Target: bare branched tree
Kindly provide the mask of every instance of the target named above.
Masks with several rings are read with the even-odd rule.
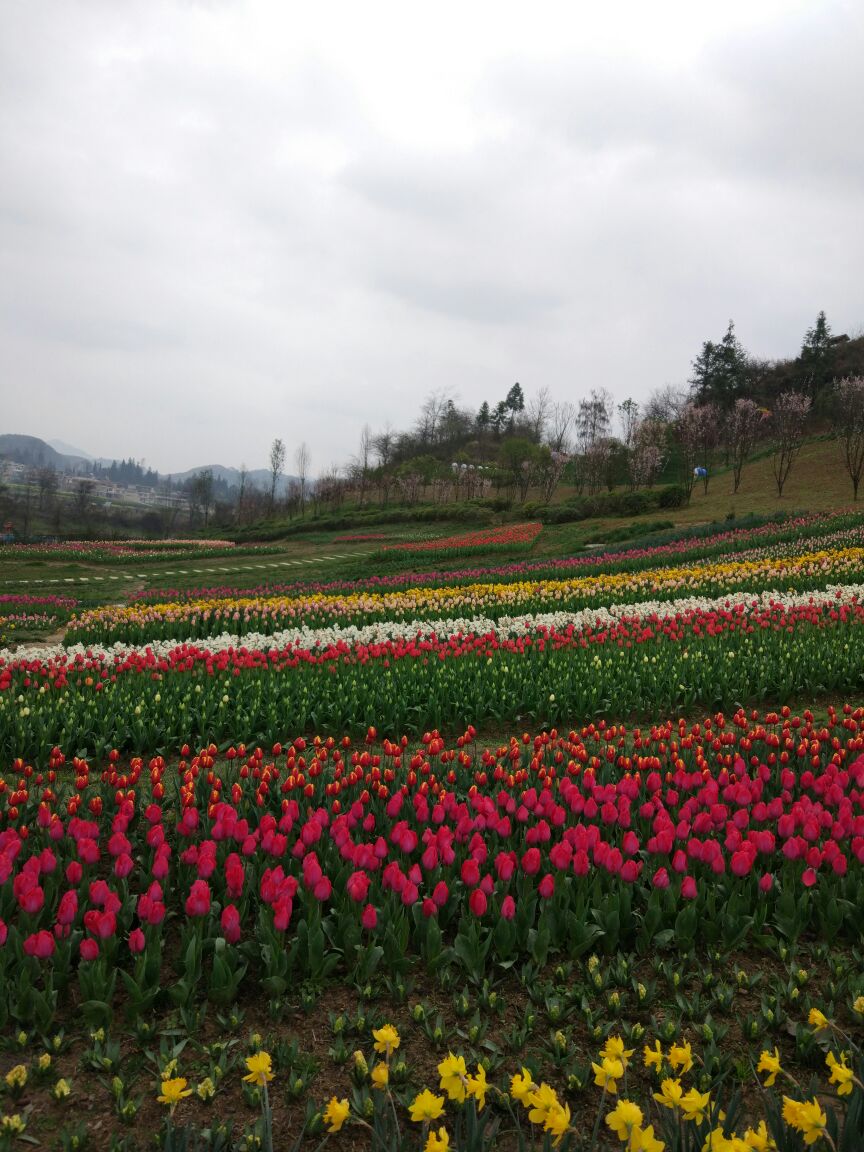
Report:
[[[738,493],[743,467],[752,450],[766,419],[767,413],[748,398],[738,398],[726,417],[725,440],[733,472],[733,493]]]
[[[526,422],[533,440],[538,444],[543,441],[547,424],[549,421],[553,404],[550,389],[544,385],[532,398],[528,403],[526,409]]]
[[[621,441],[625,449],[629,452],[632,448],[636,430],[640,423],[640,406],[633,398],[628,398],[617,406],[618,415],[621,426]]]
[[[834,386],[834,422],[835,434],[842,444],[844,462],[853,486],[854,498],[857,502],[859,485],[864,469],[864,376],[839,380]]]
[[[611,421],[612,397],[605,389],[593,389],[587,399],[580,400],[575,421],[578,451],[583,463],[589,494],[593,494],[599,490],[602,485],[611,446],[609,440]]]
[[[296,450],[295,459],[298,481],[298,499],[300,516],[304,513],[306,498],[307,479],[310,461],[310,455],[308,447],[304,440]]]
[[[648,418],[658,420],[664,423],[673,424],[679,418],[687,401],[687,390],[674,385],[668,384],[654,390],[651,394],[645,407],[644,415]]]
[[[549,418],[548,445],[552,451],[566,454],[570,447],[570,438],[576,415],[575,405],[568,401],[555,403],[551,407]]]
[[[286,457],[286,451],[284,443],[280,438],[275,438],[271,446],[269,461],[269,468],[271,476],[271,482],[269,496],[269,511],[273,512],[275,505],[277,483],[284,469]]]
[[[700,407],[692,403],[687,403],[682,407],[674,424],[674,432],[680,453],[682,473],[681,479],[689,501],[695,481],[695,467],[699,457],[703,432],[703,419]]]
[[[248,470],[245,463],[241,463],[238,478],[238,492],[236,512],[236,517],[238,524],[242,523],[248,480]]]
[[[392,427],[388,424],[383,431],[379,433],[374,437],[373,446],[380,466],[385,469],[389,467],[392,462],[396,439],[396,435]]]

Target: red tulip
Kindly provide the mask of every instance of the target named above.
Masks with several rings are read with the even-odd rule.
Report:
[[[696,882],[693,876],[687,874],[682,881],[681,892],[682,897],[686,899],[695,899],[697,896],[697,887]]]
[[[365,871],[356,871],[350,875],[346,884],[346,889],[350,898],[357,903],[363,903],[366,899],[371,882],[370,878]]]
[[[548,900],[554,895],[555,888],[554,879],[551,874],[545,874],[538,885],[538,893],[541,898]]]
[[[221,919],[221,929],[224,939],[230,944],[235,944],[240,940],[241,934],[241,929],[239,912],[235,906],[229,904],[222,910]]]
[[[99,955],[99,947],[97,941],[91,938],[83,938],[80,944],[80,956],[83,961],[91,962],[97,959]]]
[[[487,909],[487,899],[485,893],[478,888],[473,890],[469,899],[469,906],[471,911],[474,916],[479,918],[483,916]]]
[[[210,912],[211,895],[208,883],[201,879],[193,881],[190,889],[190,893],[185,902],[186,915],[193,918],[206,916]]]
[[[46,959],[53,955],[55,948],[55,940],[51,933],[45,930],[41,930],[25,938],[23,945],[25,954],[41,959]]]

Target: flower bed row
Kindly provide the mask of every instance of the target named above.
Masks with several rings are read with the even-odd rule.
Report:
[[[49,594],[34,594],[0,593],[0,612],[5,612],[9,607],[18,608],[44,607],[57,611],[70,611],[78,607],[80,602],[76,598]]]
[[[864,578],[864,548],[850,548],[834,551],[808,552],[794,556],[656,569],[633,574],[622,573],[520,583],[453,586],[433,589],[422,587],[390,592],[226,600],[160,604],[107,605],[72,618],[67,634],[67,643],[102,643],[118,641],[137,644],[161,639],[198,640],[228,632],[240,637],[250,632],[271,634],[292,626],[323,627],[338,623],[360,625],[381,621],[431,619],[460,612],[483,615],[491,619],[515,613],[528,615],[552,610],[573,612],[588,607],[690,595],[715,597],[734,591],[761,591],[765,588],[808,589]]]
[[[860,531],[864,522],[864,513],[844,511],[832,514],[808,516],[761,525],[755,528],[733,529],[698,538],[690,536],[666,544],[636,548],[599,550],[588,554],[558,559],[553,558],[455,570],[368,576],[354,580],[277,582],[253,588],[222,586],[177,589],[171,588],[148,589],[132,595],[131,600],[150,602],[223,599],[258,596],[348,592],[360,590],[376,591],[417,586],[487,582],[503,583],[548,575],[601,571],[631,571],[659,565],[671,560],[686,561],[724,556],[760,545],[801,543],[798,552],[807,550],[806,541],[812,541],[811,549],[820,550],[823,536],[827,542],[838,532],[849,532],[849,546],[861,545]]]
[[[542,522],[528,522],[520,524],[508,525],[431,539],[421,542],[409,542],[387,545],[377,553],[379,559],[394,556],[419,555],[428,556],[456,557],[478,551],[484,552],[529,550],[543,529]]]
[[[121,541],[73,540],[33,544],[18,543],[0,545],[0,559],[33,560],[81,560],[105,563],[131,561],[187,560],[225,555],[238,555],[267,554],[281,550],[277,545],[236,545],[230,540],[167,539],[162,540],[131,539]]]
[[[107,1016],[122,966],[129,1013],[146,1012],[165,994],[231,1003],[248,971],[275,997],[293,981],[318,978],[338,966],[361,973],[377,944],[377,962],[402,962],[407,949],[431,968],[453,963],[479,984],[489,963],[529,955],[540,965],[558,953],[573,958],[593,949],[691,947],[697,940],[729,947],[774,931],[792,941],[813,927],[825,938],[860,940],[864,926],[864,710],[845,709],[820,728],[810,715],[720,715],[695,725],[668,721],[645,731],[596,724],[565,737],[552,732],[478,752],[470,728],[452,749],[434,732],[413,749],[407,740],[353,748],[349,740],[319,739],[263,748],[232,747],[222,760],[212,746],[193,756],[187,746],[176,768],[160,757],[123,762],[115,751],[101,772],[55,748],[44,773],[19,758],[0,788],[0,1017],[32,1024],[74,980],[95,1023]],[[180,934],[180,947],[165,951],[168,931]]]
[[[271,633],[247,632],[241,637],[227,630],[198,645],[212,654],[237,650],[266,652],[298,649],[304,651],[328,649],[335,646],[364,647],[398,641],[440,639],[466,635],[494,636],[497,640],[532,635],[546,629],[562,635],[568,629],[579,633],[586,628],[596,632],[624,620],[631,624],[638,621],[679,616],[687,612],[752,611],[816,605],[834,607],[864,603],[864,584],[845,584],[795,592],[766,591],[759,594],[744,592],[718,597],[685,597],[673,600],[615,604],[571,612],[564,611],[491,617],[480,616],[406,620],[386,620],[370,624],[321,627],[300,626]],[[27,660],[54,661],[61,657],[115,661],[148,654],[167,659],[180,645],[191,643],[172,638],[135,645],[117,642],[107,645],[64,642],[29,648]],[[14,652],[0,650],[0,665],[14,661]]]
[[[270,739],[281,730],[330,727],[355,731],[370,724],[411,731],[481,720],[551,724],[613,711],[618,715],[703,706],[725,706],[742,699],[782,699],[797,691],[852,692],[864,684],[864,604],[815,598],[804,603],[739,604],[731,608],[687,608],[669,615],[626,618],[599,627],[539,627],[533,632],[504,637],[493,631],[424,638],[420,635],[367,644],[334,643],[312,649],[229,649],[217,651],[193,644],[180,644],[163,654],[133,648],[111,659],[96,654],[13,660],[0,667],[0,754],[42,757],[56,743],[97,752],[110,748],[164,748],[185,737],[220,740],[241,732],[248,739]]]

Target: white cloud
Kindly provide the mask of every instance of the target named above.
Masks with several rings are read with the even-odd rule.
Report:
[[[63,437],[96,454],[141,455],[166,471],[209,461],[263,463],[271,436],[310,441],[315,468],[351,454],[363,423],[406,425],[431,387],[449,386],[472,405],[501,396],[516,378],[529,390],[545,384],[563,398],[600,383],[622,397],[683,377],[703,338],[720,336],[730,315],[747,347],[764,357],[792,353],[820,307],[839,330],[860,323],[864,146],[856,121],[864,90],[859,63],[864,17],[855,3],[751,2],[581,5],[443,4],[427,10],[403,4],[288,6],[274,3],[0,2],[0,372],[4,381],[2,430]]]

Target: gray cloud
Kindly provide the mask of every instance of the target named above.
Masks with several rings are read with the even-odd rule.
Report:
[[[500,397],[514,380],[570,398],[599,383],[623,398],[684,377],[702,339],[719,336],[732,315],[748,348],[764,357],[791,353],[820,307],[840,331],[862,321],[864,146],[856,115],[864,100],[862,9],[855,3],[771,4],[757,20],[743,0],[699,23],[698,7],[670,3],[666,27],[655,28],[635,2],[615,17],[560,8],[546,27],[514,6],[446,7],[427,25],[397,4],[361,13],[348,4],[306,13],[263,1],[205,3],[0,1],[0,360],[3,430],[61,437],[97,454],[138,455],[167,470],[212,460],[262,465],[272,436],[309,441],[317,468],[351,454],[363,423],[407,425],[429,388],[447,385],[471,405]]]

